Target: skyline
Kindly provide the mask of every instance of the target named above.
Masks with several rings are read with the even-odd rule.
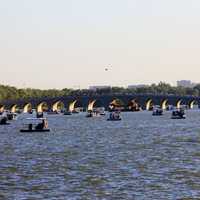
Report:
[[[169,0],[165,2],[157,0],[125,0],[117,2],[113,0],[108,1],[104,0],[100,1],[85,0],[84,2],[79,0],[58,0],[29,1],[21,0],[17,1],[11,0],[1,2],[0,13],[0,56],[1,83],[18,87],[28,87],[45,89],[52,88],[72,88],[74,87],[87,88],[92,85],[101,85],[124,86],[135,84],[146,84],[157,83],[161,81],[175,85],[177,80],[188,79],[194,82],[199,82],[200,62],[198,53],[200,49],[200,40],[199,36],[200,30],[200,2],[197,0]],[[108,67],[108,71],[104,70]]]

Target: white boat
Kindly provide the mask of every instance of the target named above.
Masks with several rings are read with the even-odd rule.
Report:
[[[27,118],[25,121],[23,126],[24,126],[21,130],[20,128],[20,132],[48,132],[51,130],[49,129],[48,128],[48,123],[46,118]]]
[[[159,107],[155,107],[153,110],[153,111],[152,115],[155,116],[159,116],[163,115],[163,109]]]

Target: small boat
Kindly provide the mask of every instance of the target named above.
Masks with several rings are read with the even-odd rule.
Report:
[[[186,119],[186,115],[184,110],[183,109],[179,109],[172,112],[171,120],[172,119]]]
[[[1,117],[0,115],[0,125],[8,125],[11,124],[7,122],[8,120],[8,118],[7,117],[2,115]]]
[[[73,110],[72,113],[74,114],[78,114],[80,113],[76,110]]]
[[[65,115],[72,115],[72,112],[68,111],[66,111],[62,114]]]
[[[101,117],[102,116],[105,116],[106,114],[105,110],[104,112],[100,112]]]
[[[50,132],[50,129],[37,130],[35,129],[31,130],[25,129],[20,129],[20,132]]]
[[[53,115],[60,114],[56,111],[50,111],[46,113],[49,115]]]
[[[46,118],[27,118],[24,124],[24,128],[20,129],[20,132],[48,132],[51,130],[49,129],[48,128],[48,123]]]
[[[159,108],[155,108],[153,111],[152,115],[155,116],[159,116],[163,115],[163,109]]]
[[[107,121],[121,121],[122,119],[121,118],[117,119],[114,119],[108,118]]]
[[[15,113],[7,113],[7,119],[10,120],[15,120],[17,118],[17,114]]]
[[[88,112],[86,116],[87,118],[94,117],[100,117],[100,113],[97,111],[88,111]]]
[[[85,116],[88,118],[89,118],[93,117],[92,113],[89,113]]]
[[[111,112],[109,118],[108,117],[107,121],[121,121],[122,120],[120,115],[120,111],[114,111],[116,112]]]

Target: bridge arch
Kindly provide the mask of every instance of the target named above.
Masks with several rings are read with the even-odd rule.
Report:
[[[198,101],[194,100],[192,100],[190,101],[188,107],[189,105],[189,109],[193,109],[195,105],[198,105]]]
[[[181,108],[182,103],[183,105],[183,101],[184,100],[180,99],[176,102],[176,107],[177,109]]]
[[[54,112],[58,111],[62,111],[64,108],[64,103],[62,101],[59,101],[55,102],[52,106],[52,111]]]
[[[32,104],[30,103],[26,103],[23,107],[23,113],[27,113],[32,111]]]
[[[83,111],[83,107],[82,102],[78,100],[75,100],[69,103],[68,111],[72,112],[76,111],[74,112],[78,111],[77,112]]]
[[[87,109],[89,111],[93,111],[94,107],[94,105],[96,102],[96,100],[93,100],[89,102]]]
[[[164,99],[161,103],[161,107],[164,111],[165,110],[168,108],[169,104],[169,100],[168,99]]]
[[[37,107],[37,112],[44,112],[48,110],[48,104],[46,102],[42,102],[38,104]]]
[[[0,105],[0,113],[4,112],[5,106],[1,104]]]
[[[77,100],[75,100],[69,104],[69,111],[72,112],[75,110],[75,106],[77,102]]]
[[[146,105],[145,106],[147,111],[153,110],[153,108],[154,104],[152,99],[148,99],[146,102]]]
[[[105,108],[100,100],[96,99],[94,100],[90,100],[88,105],[87,108],[88,111],[98,110],[98,109],[102,108],[106,109]]]
[[[12,113],[16,113],[18,108],[18,105],[17,104],[13,104],[12,106],[11,104],[10,110]]]

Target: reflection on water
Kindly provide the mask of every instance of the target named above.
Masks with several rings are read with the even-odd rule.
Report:
[[[194,111],[189,111],[187,120],[170,120],[170,112],[160,117],[153,117],[150,112],[132,113],[122,113],[123,120],[119,122],[107,122],[104,117],[98,118],[87,118],[83,115],[65,116],[48,116],[50,127],[53,130],[49,133],[20,133],[20,119],[25,116],[20,116],[19,120],[15,121],[9,126],[0,126],[0,199],[23,200],[28,199],[33,200],[55,200],[70,199],[74,200],[91,199],[117,199],[121,200],[126,199],[194,199],[200,197],[200,112]]]

